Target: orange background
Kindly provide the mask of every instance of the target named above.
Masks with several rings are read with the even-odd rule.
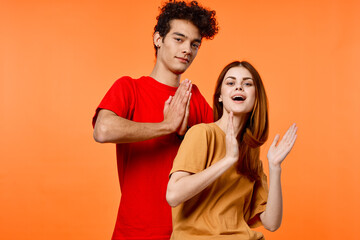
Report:
[[[155,60],[152,42],[152,32],[161,1],[87,1],[3,0],[0,4],[0,146],[1,154],[0,177],[0,238],[8,240],[47,239],[87,240],[110,239],[115,221],[120,195],[116,169],[115,149],[112,144],[96,144],[92,138],[91,119],[95,109],[110,86],[119,76],[128,75],[135,77],[150,74]],[[284,214],[282,227],[274,234],[262,229],[267,239],[358,239],[360,183],[359,142],[360,126],[360,75],[359,71],[360,55],[360,2],[345,0],[266,1],[204,0],[203,4],[217,11],[220,31],[213,41],[204,41],[195,62],[184,75],[197,84],[210,102],[215,81],[222,68],[233,59],[247,60],[256,66],[263,78],[270,101],[271,140],[277,132],[283,133],[292,122],[298,122],[299,136],[294,149],[283,165]],[[264,160],[270,140],[261,152]]]

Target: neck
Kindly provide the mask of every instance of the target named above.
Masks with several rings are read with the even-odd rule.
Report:
[[[233,120],[234,132],[235,136],[239,136],[238,135],[243,129],[245,125],[248,118],[248,114],[239,114],[237,115],[233,115]],[[224,110],[222,117],[215,123],[226,133],[228,123],[229,119],[229,113],[224,109]]]
[[[159,66],[161,65],[157,62],[156,63],[150,75],[150,76],[159,82],[172,87],[177,87],[179,86],[181,74],[176,74],[172,72],[168,69],[163,66]]]

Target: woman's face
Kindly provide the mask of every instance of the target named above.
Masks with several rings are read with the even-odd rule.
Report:
[[[253,109],[256,97],[254,81],[252,76],[250,72],[245,68],[241,66],[230,68],[224,77],[221,87],[221,93],[219,101],[223,102],[223,110],[228,112],[233,111],[234,115],[245,114],[250,113]]]

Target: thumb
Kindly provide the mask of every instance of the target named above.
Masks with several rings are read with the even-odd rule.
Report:
[[[281,135],[277,134],[274,139],[270,147],[275,147],[278,141],[279,141],[280,136]]]
[[[169,96],[169,98],[165,101],[165,105],[169,105],[171,103],[172,97],[173,96]]]
[[[166,113],[168,109],[172,99],[172,96],[168,96],[170,97],[165,101],[164,106],[164,111],[163,109],[165,115],[165,113]]]

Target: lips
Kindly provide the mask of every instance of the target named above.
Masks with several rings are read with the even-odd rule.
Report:
[[[231,99],[238,102],[242,102],[246,100],[246,96],[245,96],[241,94],[237,94],[233,96],[232,95]]]
[[[180,57],[175,57],[178,59],[182,62],[185,63],[189,63],[189,59]]]

